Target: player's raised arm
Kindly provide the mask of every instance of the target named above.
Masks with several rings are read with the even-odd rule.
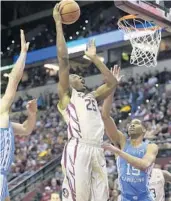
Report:
[[[87,50],[88,51],[85,51],[86,56],[90,58],[90,59],[96,66],[100,71],[104,77],[105,83],[105,84],[98,88],[94,93],[95,96],[98,101],[104,100],[112,91],[117,85],[118,83],[117,79],[114,77],[113,76],[109,69],[106,66],[99,58],[96,54],[96,49],[95,40],[91,40],[88,45]]]
[[[6,90],[4,95],[1,100],[0,114],[7,113],[8,113],[12,103],[14,100],[16,93],[18,85],[22,77],[25,65],[26,58],[28,49],[29,47],[29,43],[26,43],[25,38],[24,31],[22,30],[20,30],[21,46],[21,50],[20,55],[11,72],[8,77],[9,78]]]
[[[132,166],[138,169],[145,171],[155,162],[156,157],[158,153],[158,146],[155,144],[150,144],[148,145],[146,153],[143,158],[141,158],[135,157],[129,154],[114,146],[110,144],[105,144],[104,143],[103,148],[112,152],[118,155],[124,159]]]
[[[28,102],[26,107],[27,109],[28,117],[27,119],[23,124],[15,123],[12,122],[12,126],[14,130],[14,133],[15,135],[26,136],[32,133],[32,132],[34,128],[36,123],[37,109],[37,100],[35,99],[33,100],[32,100]]]
[[[68,95],[69,91],[69,57],[67,48],[65,39],[64,37],[62,25],[61,18],[59,11],[59,4],[58,4],[54,7],[53,14],[53,15],[56,25],[57,38],[56,41],[58,58],[59,66],[59,81],[58,92],[60,100],[64,108],[66,107],[65,102],[65,95]]]
[[[162,170],[163,175],[165,180],[165,182],[171,183],[171,173],[165,170]]]
[[[107,135],[114,144],[116,144],[120,145],[121,149],[124,145],[126,140],[126,138],[121,131],[118,130],[114,121],[110,115],[110,112],[112,108],[113,98],[115,91],[115,89],[113,89],[113,92],[104,100],[102,108],[102,116],[105,127],[106,133]],[[114,76],[115,76],[118,81],[119,83],[121,79],[120,72],[120,68],[117,68],[117,66],[114,66],[114,67],[111,71],[113,75]]]

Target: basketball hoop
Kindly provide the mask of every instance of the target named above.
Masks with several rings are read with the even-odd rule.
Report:
[[[120,29],[124,32],[125,36],[125,38],[129,39],[131,43],[133,49],[131,54],[130,63],[136,65],[140,66],[155,67],[157,64],[157,57],[161,39],[161,27],[157,26],[150,22],[142,19],[137,18],[135,15],[128,15],[119,19],[118,23],[119,29]]]

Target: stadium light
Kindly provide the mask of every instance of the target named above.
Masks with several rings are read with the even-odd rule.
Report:
[[[12,69],[14,65],[13,64],[11,65],[0,67],[0,72],[10,69]]]
[[[10,50],[10,47],[7,47],[7,50]]]
[[[105,58],[104,60],[104,57],[99,57],[100,61],[104,62]],[[82,57],[87,60],[91,60],[85,55]]]
[[[87,27],[83,27],[83,30],[87,29],[85,28]]]
[[[15,42],[13,39],[12,41],[13,45]]]
[[[72,40],[72,36],[70,36],[69,39]]]
[[[9,77],[9,75],[10,74],[6,73],[2,75],[5,77]]]
[[[156,84],[156,88],[157,87],[160,85]]]
[[[50,70],[59,71],[59,66],[54,64],[45,64],[44,67]]]
[[[121,121],[123,120],[119,120],[119,123],[123,122]]]
[[[88,20],[85,20],[86,25],[88,22]]]
[[[77,30],[76,35],[79,35],[79,32]]]

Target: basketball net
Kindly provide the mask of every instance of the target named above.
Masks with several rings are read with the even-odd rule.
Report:
[[[126,39],[129,39],[133,49],[132,50],[131,54],[130,63],[135,65],[142,66],[151,67],[155,67],[157,64],[157,57],[160,45],[161,39],[161,28],[145,20],[141,19],[136,19],[136,16],[132,15],[128,15],[121,18],[118,22],[119,29],[123,31]]]

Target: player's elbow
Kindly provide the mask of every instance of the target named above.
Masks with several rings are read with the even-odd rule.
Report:
[[[117,85],[117,80],[115,79],[110,71],[110,69],[106,74],[104,78],[104,82],[109,86],[107,87],[113,87]]]
[[[151,166],[151,162],[149,161],[143,161],[143,163],[140,169],[143,171],[147,171],[150,166]]]
[[[109,71],[111,70],[108,70],[105,75],[104,78],[104,82],[109,86],[107,87],[114,85],[115,81],[115,80],[111,72]]]
[[[103,121],[105,121],[109,119],[110,118],[110,114],[108,112],[104,111],[102,111],[102,115],[101,113]]]
[[[28,136],[32,133],[33,129],[28,128],[23,125],[22,134],[24,136]]]

